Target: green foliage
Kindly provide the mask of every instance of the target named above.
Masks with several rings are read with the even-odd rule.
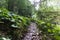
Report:
[[[8,0],[8,10],[11,11],[18,13],[20,16],[31,17],[31,16],[34,11],[33,9],[34,9],[32,5],[29,0]]]
[[[60,24],[60,22],[59,22],[60,20],[59,19],[60,19],[60,13],[59,10],[58,10],[59,8],[58,9],[53,7],[53,6],[47,6],[48,0],[43,0],[43,1],[41,1],[39,10],[36,13],[34,13],[35,11],[34,10],[35,9],[34,6],[29,2],[29,0],[0,0],[0,25],[1,27],[0,27],[0,33],[2,29],[4,32],[7,32],[7,36],[13,40],[21,40],[22,37],[25,35],[25,33],[27,33],[27,29],[30,22],[36,22],[39,30],[39,33],[41,33],[42,36],[42,40],[49,40],[50,38],[51,40],[60,40],[60,25],[57,24],[58,23]],[[2,39],[3,37],[0,37],[0,40],[4,40]],[[7,28],[6,30],[5,28]],[[7,9],[9,9],[7,10]],[[8,10],[10,10],[8,11]],[[18,15],[18,14],[20,14]],[[2,25],[4,25],[2,26]],[[2,28],[2,27],[4,27]],[[32,15],[33,15],[33,16]],[[1,34],[2,35],[2,34]],[[6,36],[6,35],[5,36]]]
[[[4,7],[7,8],[7,0],[0,0],[0,7]]]
[[[11,32],[11,33],[9,33],[11,35],[11,33],[14,35],[20,36],[20,37],[23,36],[24,33],[27,32],[27,26],[29,25],[30,22],[30,19],[26,17],[23,17],[18,15],[12,12],[9,12],[7,9],[4,8],[0,8],[0,23],[2,23],[2,24],[6,24],[6,26],[4,26],[10,28],[10,27],[15,28],[15,30],[14,29],[12,30],[13,31],[13,33]],[[4,28],[4,27],[3,28]],[[17,30],[16,30],[17,29]],[[10,31],[11,31],[11,30]]]
[[[31,4],[29,0],[0,0],[0,7],[4,7],[8,9],[8,10],[16,13],[20,15],[20,16],[31,17],[34,12],[33,8],[34,10],[34,8],[32,4]]]
[[[38,19],[37,22],[38,28],[40,32],[43,37],[43,40],[50,40],[48,39],[53,40],[60,40],[60,25],[58,20],[60,20],[60,17],[59,19],[60,16],[59,17],[60,14],[59,10],[57,10],[58,8],[51,5],[52,6],[49,6],[47,5],[49,1],[48,0],[44,0],[46,1],[42,1],[40,4],[40,7],[37,14],[38,16],[39,21]],[[58,26],[58,24],[59,24],[59,25]]]
[[[22,27],[20,26],[22,25],[19,26],[19,23],[24,22],[23,24],[28,25],[26,24],[27,22],[28,21],[25,21],[29,19],[25,17],[22,17],[12,12],[10,12],[7,10],[3,8],[0,8],[0,20],[3,19],[4,20],[5,19],[15,23],[17,27]]]
[[[38,28],[40,32],[39,32],[43,37],[41,38],[45,38],[43,40],[49,39],[54,40],[52,39],[56,40],[60,40],[60,26],[55,24],[49,23],[51,22],[46,22],[39,20],[37,21],[36,19],[36,22],[38,26]]]

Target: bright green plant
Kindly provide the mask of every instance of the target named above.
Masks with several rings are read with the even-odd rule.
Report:
[[[4,8],[0,8],[0,21],[2,24],[5,24],[5,29],[7,26],[9,29],[8,30],[11,29],[9,32],[9,35],[11,35],[13,37],[14,35],[17,35],[17,39],[18,37],[22,37],[26,31],[27,32],[27,27],[29,24],[30,23],[30,19],[26,17],[23,17],[16,14],[12,12],[9,12],[7,9]],[[0,25],[0,26],[2,26]],[[4,28],[4,27],[3,27]],[[12,28],[12,29],[11,28]]]

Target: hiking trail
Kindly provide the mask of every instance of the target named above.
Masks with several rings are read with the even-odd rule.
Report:
[[[28,32],[24,38],[23,40],[39,40],[39,38],[38,33],[39,35],[36,23],[31,22],[29,27],[28,28]]]

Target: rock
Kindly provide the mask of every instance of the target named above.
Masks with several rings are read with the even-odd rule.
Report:
[[[24,38],[23,40],[39,40],[39,36],[37,35],[39,35],[36,23],[31,23],[29,27],[28,28],[28,32]]]

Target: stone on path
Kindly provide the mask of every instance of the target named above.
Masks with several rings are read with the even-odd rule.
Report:
[[[38,33],[39,35],[36,23],[31,22],[29,28],[28,29],[28,33],[26,35],[23,40],[39,40],[39,38]]]

